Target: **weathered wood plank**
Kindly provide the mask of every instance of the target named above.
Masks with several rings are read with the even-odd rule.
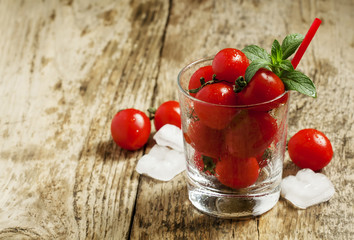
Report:
[[[173,1],[163,50],[161,70],[157,88],[159,102],[176,97],[177,90],[170,87],[172,81],[176,81],[177,72],[185,65],[193,60],[214,54],[219,50],[226,47],[242,48],[247,44],[257,44],[269,50],[274,38],[281,40],[286,34],[297,32],[305,34],[315,17],[323,18],[323,24],[298,68],[312,77],[318,88],[319,95],[316,100],[297,94],[292,94],[292,104],[289,116],[289,137],[300,129],[311,127],[325,132],[332,141],[334,148],[338,149],[331,164],[323,171],[335,184],[337,192],[335,196],[330,202],[304,210],[297,210],[281,199],[274,209],[260,217],[244,221],[215,219],[197,212],[188,201],[185,186],[182,181],[183,177],[179,176],[169,183],[162,183],[143,177],[140,184],[132,235],[132,239],[182,239],[186,238],[201,239],[348,239],[353,231],[353,220],[352,191],[353,164],[349,163],[353,156],[349,146],[353,146],[352,139],[354,118],[349,109],[353,108],[353,81],[345,81],[353,74],[351,67],[353,60],[353,37],[346,33],[353,21],[352,11],[354,7],[350,1],[342,1],[340,9],[334,1],[301,1],[291,2],[275,1],[271,2],[253,1]],[[296,173],[297,169],[286,155],[284,176]],[[336,36],[347,36],[338,40]],[[341,99],[346,100],[343,105]]]
[[[332,142],[335,152],[332,162],[322,172],[330,178],[336,188],[336,194],[329,202],[312,207],[304,211],[294,209],[283,200],[277,206],[277,212],[270,212],[269,224],[260,225],[260,235],[269,238],[276,235],[280,239],[350,239],[353,234],[353,212],[352,195],[353,183],[353,166],[352,162],[353,156],[353,124],[354,120],[353,113],[353,100],[354,82],[352,78],[353,72],[352,68],[353,62],[353,33],[345,34],[353,21],[352,9],[354,9],[354,4],[349,1],[343,1],[339,3],[332,1],[310,1],[310,6],[298,5],[308,25],[315,16],[322,18],[323,22],[314,40],[298,68],[308,74],[314,81],[318,90],[318,99],[305,98],[298,94],[293,94],[289,118],[289,136],[304,128],[315,128],[324,132]],[[286,159],[284,175],[295,174],[298,169],[292,164],[287,155]],[[278,227],[269,229],[270,223]],[[286,231],[290,227],[291,231]],[[287,25],[290,26],[290,20]]]
[[[119,109],[133,107],[143,110],[148,108],[153,99],[154,87],[158,72],[160,52],[168,12],[164,3],[147,2],[77,1],[47,2],[41,3],[36,1],[20,2],[4,2],[1,8],[1,17],[7,25],[0,25],[5,37],[0,45],[9,52],[1,57],[1,130],[1,159],[0,188],[2,193],[0,203],[0,238],[19,237],[51,239],[56,238],[68,239],[109,238],[121,239],[129,236],[130,227],[139,177],[134,171],[136,160],[143,151],[129,152],[118,149],[110,138],[110,120]]]
[[[0,14],[0,116],[0,239],[236,239],[350,239],[354,233],[353,216],[353,175],[354,117],[353,113],[354,91],[353,71],[354,39],[352,28],[354,4],[351,0],[271,1],[215,1],[147,1],[87,1],[81,0],[31,1],[1,1]],[[315,17],[321,17],[323,23],[298,68],[313,78],[318,89],[318,99],[313,99],[293,93],[289,116],[289,137],[302,128],[313,127],[325,132],[332,142],[335,152],[332,162],[323,171],[335,184],[336,194],[329,202],[303,210],[297,210],[281,199],[274,209],[260,217],[243,221],[218,219],[204,215],[194,209],[188,201],[186,185],[182,173],[170,182],[164,183],[137,174],[134,170],[139,157],[155,143],[151,138],[145,150],[131,152],[122,150],[113,143],[110,134],[110,120],[119,109],[133,107],[143,110],[150,106],[157,106],[166,100],[177,99],[176,77],[180,69],[192,60],[212,55],[224,47],[242,48],[251,43],[269,49],[273,41],[293,32],[305,33]],[[286,154],[284,176],[295,174],[297,170]]]

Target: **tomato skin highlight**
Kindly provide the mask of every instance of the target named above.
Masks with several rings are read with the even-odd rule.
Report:
[[[257,161],[254,157],[243,159],[239,159],[229,155],[227,155],[223,157],[222,156],[220,161],[218,161],[215,168],[216,176],[219,181],[226,186],[237,189],[248,187],[252,185],[257,181],[259,174],[259,166]]]
[[[225,80],[231,83],[235,83],[236,79],[240,76],[244,76],[247,68],[249,65],[249,61],[245,54],[241,51],[237,49],[231,48],[225,48],[218,52],[215,56],[212,63],[212,67],[217,79],[220,80]]]
[[[188,88],[190,90],[199,88],[201,85],[200,78],[203,77],[205,82],[211,81],[214,73],[211,65],[207,66],[205,66],[198,69],[191,77]],[[190,93],[191,96],[195,97],[196,95],[196,93]]]
[[[150,135],[151,130],[151,126],[150,119],[146,115],[146,114],[136,109],[131,108],[129,109],[125,109],[118,112],[113,118],[111,124],[111,131],[112,137],[116,144],[125,149],[130,150],[135,150],[139,149],[144,146],[147,142]]]
[[[288,152],[291,159],[298,167],[303,168],[309,168],[314,171],[318,171],[328,165],[331,160],[333,156],[333,149],[330,141],[325,134],[315,129],[303,129],[298,132],[292,137],[290,139],[288,143]]]
[[[229,126],[224,130],[225,134],[225,151],[238,158],[245,158],[257,156],[261,154],[267,149],[274,139],[278,130],[278,127],[276,121],[270,114],[266,112],[249,111],[245,111],[238,114]]]
[[[239,101],[244,105],[248,105],[261,103],[269,101],[274,99],[281,95],[285,92],[285,88],[283,83],[281,79],[277,75],[271,71],[266,69],[259,69],[244,89],[240,92],[238,94]],[[258,110],[267,111],[277,107],[281,103],[286,102],[287,98],[282,99],[263,105],[253,108],[253,110]]]
[[[226,127],[239,110],[235,108],[230,107],[218,106],[218,105],[227,105],[231,106],[233,105],[237,105],[237,96],[233,90],[231,85],[220,82],[204,86],[197,94],[196,98],[204,102],[195,101],[194,105],[194,109],[198,117],[203,123],[211,128],[218,129],[222,129]],[[213,104],[207,104],[211,102]],[[212,105],[214,104],[219,104],[217,105]]]
[[[156,110],[154,118],[154,125],[157,132],[163,125],[168,124],[174,125],[180,128],[181,130],[181,111],[180,107],[179,102],[175,101],[167,101],[160,105],[158,109]]]

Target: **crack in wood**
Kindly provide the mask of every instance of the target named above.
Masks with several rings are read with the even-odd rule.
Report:
[[[9,228],[6,228],[0,231],[0,238],[2,238],[1,235],[4,235],[5,238],[7,238],[11,236],[18,238],[19,237],[18,234],[29,237],[35,239],[43,239],[40,234],[33,230],[29,228],[17,227],[13,227]]]

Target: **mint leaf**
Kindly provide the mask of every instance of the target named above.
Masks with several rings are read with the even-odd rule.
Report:
[[[283,72],[281,79],[283,82],[285,86],[286,90],[294,90],[306,95],[316,98],[317,96],[316,89],[314,84],[309,77],[308,77],[304,74],[298,71],[295,70],[291,72]]]
[[[245,79],[248,84],[252,78],[257,71],[261,68],[266,68],[270,70],[271,70],[270,67],[271,63],[264,59],[260,58],[253,60],[249,66],[247,67],[245,75]]]
[[[290,60],[283,60],[279,63],[279,67],[283,70],[285,70],[289,72],[294,71],[294,68]]]
[[[258,46],[254,45],[248,45],[250,46],[246,46],[243,50],[242,48],[242,52],[246,55],[249,60],[253,61],[257,59],[263,59],[269,62],[271,62],[271,58],[269,54],[262,48]]]
[[[265,68],[275,73],[283,82],[286,90],[294,90],[306,95],[316,98],[317,97],[316,88],[314,84],[310,78],[304,74],[300,72],[295,70],[290,60],[286,59],[291,56],[301,44],[304,38],[304,36],[300,34],[291,34],[286,36],[281,45],[277,40],[273,42],[270,55],[262,48],[255,45],[251,45],[244,48],[242,51],[247,57],[251,61],[251,63],[246,70],[245,77],[245,82],[249,83],[257,71],[261,68]]]
[[[271,52],[271,56],[273,64],[277,64],[277,63],[281,62],[283,54],[282,51],[281,47],[278,41],[276,40],[275,39],[272,45]]]
[[[296,34],[291,34],[285,37],[285,38],[282,43],[281,47],[283,54],[283,59],[286,59],[292,55],[303,41],[304,37],[302,34],[300,34],[294,33]]]

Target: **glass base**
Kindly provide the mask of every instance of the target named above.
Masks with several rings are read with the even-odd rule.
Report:
[[[278,201],[280,196],[280,185],[270,192],[255,194],[244,194],[224,193],[216,192],[196,184],[192,180],[187,178],[189,201],[199,210],[205,214],[220,218],[251,218],[262,214],[273,208]]]

